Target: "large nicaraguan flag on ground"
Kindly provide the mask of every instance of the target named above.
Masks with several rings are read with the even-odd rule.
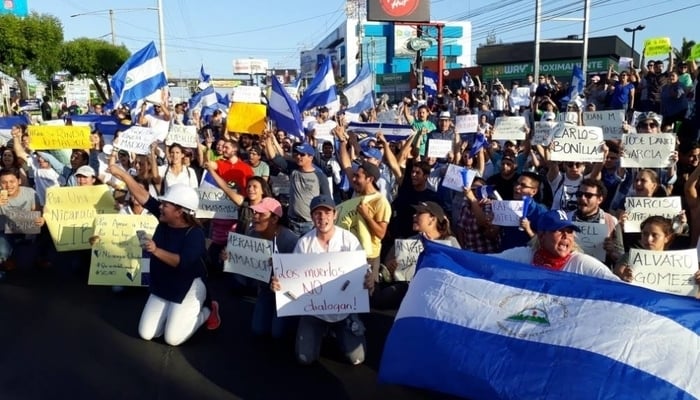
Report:
[[[661,293],[618,282],[558,271],[552,271],[485,256],[427,241],[418,263],[418,271],[399,310],[385,346],[379,374],[380,381],[426,388],[472,399],[683,399],[700,398],[700,380],[696,377],[700,362],[700,302],[696,299]]]
[[[160,89],[167,86],[167,79],[160,59],[154,43],[150,42],[147,46],[132,55],[120,68],[113,76],[110,82],[113,92],[113,107],[115,108],[124,103],[129,104],[148,97]]]

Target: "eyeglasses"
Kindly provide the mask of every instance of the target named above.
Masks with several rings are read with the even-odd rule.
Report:
[[[518,187],[532,189],[537,188],[534,186],[529,186],[524,184],[520,182],[516,182],[515,186]]]
[[[593,197],[599,196],[599,194],[595,193],[585,192],[580,191],[576,192],[576,194],[577,197],[583,197],[587,199],[591,199]]]

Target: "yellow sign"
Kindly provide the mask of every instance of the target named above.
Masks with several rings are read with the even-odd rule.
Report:
[[[136,231],[143,231],[152,237],[158,223],[157,217],[150,215],[129,215],[105,214],[95,216],[94,235],[99,238],[92,248],[89,279],[88,284],[95,285],[148,286],[148,276],[150,272],[146,266],[150,260],[144,256]]]
[[[227,119],[227,130],[231,132],[248,133],[258,135],[262,134],[266,127],[266,106],[261,104],[239,103],[232,103],[230,107]]]
[[[661,55],[666,55],[672,50],[671,43],[671,39],[668,37],[659,37],[655,38],[650,38],[645,40],[644,45],[644,56],[647,57]]]
[[[31,146],[33,150],[81,149],[87,149],[91,147],[90,138],[90,126],[35,126],[33,125],[28,127]]]
[[[700,43],[695,45],[691,48],[690,56],[689,60],[696,60],[700,59]]]
[[[113,198],[108,185],[99,185],[95,186],[61,187],[53,187],[46,190],[46,203],[44,211],[44,217],[56,248],[58,252],[66,251],[90,249],[89,237],[93,236],[95,217],[99,214],[116,214]]]

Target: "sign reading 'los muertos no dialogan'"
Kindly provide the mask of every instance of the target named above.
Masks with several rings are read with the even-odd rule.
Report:
[[[430,22],[430,0],[368,0],[367,5],[367,20],[372,21],[393,21],[416,22]]]

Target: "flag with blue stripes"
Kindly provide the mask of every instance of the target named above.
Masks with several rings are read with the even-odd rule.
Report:
[[[438,77],[437,73],[426,69],[423,73],[423,81],[425,93],[429,96],[437,96],[437,89]]]
[[[561,271],[554,271],[448,247],[427,240],[418,262],[418,270],[401,305],[385,345],[379,373],[379,381],[420,387],[472,399],[689,399],[700,397],[700,382],[695,375],[700,361],[700,310],[697,299],[656,292],[617,281],[612,281]]]
[[[275,123],[278,128],[283,130],[287,133],[302,139],[304,138],[304,133],[301,114],[296,101],[292,98],[280,82],[276,79],[272,79],[270,97],[268,100],[268,112],[270,117]]]
[[[373,74],[368,64],[363,65],[355,79],[344,88],[343,93],[347,100],[346,114],[348,113],[359,114],[375,106],[375,100],[373,78],[372,80]]]
[[[200,68],[200,75],[198,88],[203,89],[211,84],[210,82],[211,78],[211,76],[205,72],[203,64],[202,64]]]
[[[578,99],[579,95],[583,94],[584,90],[585,80],[582,69],[579,65],[574,65],[572,73],[571,83],[569,89],[568,97],[570,102]]]
[[[112,102],[115,109],[124,103],[132,103],[148,97],[160,89],[167,86],[167,79],[160,59],[154,43],[150,42],[147,46],[133,54],[120,68],[113,76],[110,82],[113,92]]]
[[[201,109],[205,107],[213,106],[219,103],[216,91],[212,85],[208,85],[202,90],[190,98],[189,103],[189,109]]]
[[[339,101],[336,90],[335,78],[332,66],[331,56],[329,54],[319,68],[313,80],[307,87],[298,103],[298,107],[301,112],[317,107],[325,106],[332,110],[338,111],[339,105]]]
[[[413,128],[409,125],[382,123],[373,123],[351,122],[348,124],[347,131],[350,132],[365,133],[370,136],[375,136],[380,131],[388,141],[400,141],[408,139],[408,137],[414,133]]]

